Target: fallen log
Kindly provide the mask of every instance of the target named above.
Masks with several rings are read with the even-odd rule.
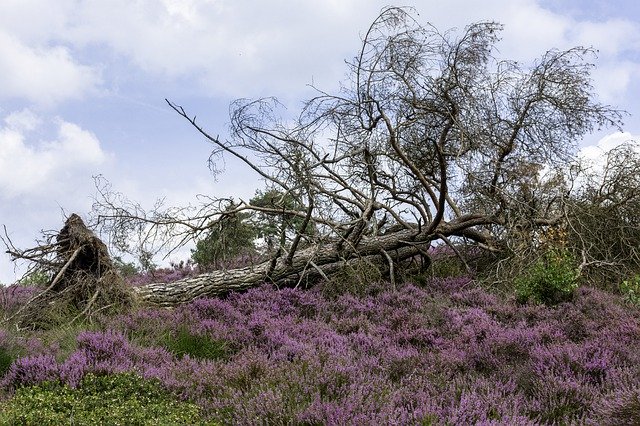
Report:
[[[388,265],[386,253],[395,263],[417,255],[425,255],[431,241],[416,240],[415,231],[406,230],[397,233],[363,239],[357,247],[339,249],[340,244],[336,242],[326,244],[322,246],[313,246],[295,253],[290,262],[285,258],[277,259],[274,266],[270,260],[259,264],[236,269],[215,271],[169,283],[152,283],[134,287],[134,291],[142,302],[167,307],[179,305],[201,297],[214,297],[224,295],[233,291],[242,291],[266,282],[271,282],[279,286],[313,285],[319,278],[326,278],[355,262],[366,262],[378,266],[383,270],[394,269]],[[412,244],[409,240],[415,240]]]

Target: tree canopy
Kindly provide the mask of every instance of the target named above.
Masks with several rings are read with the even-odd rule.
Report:
[[[168,102],[214,145],[213,156],[230,155],[240,159],[274,188],[298,203],[281,208],[249,202],[237,205],[237,211],[250,210],[272,218],[284,214],[298,218],[297,235],[310,224],[318,230],[316,241],[338,240],[342,246],[357,247],[363,238],[378,236],[385,227],[399,225],[410,232],[412,243],[421,244],[448,237],[462,237],[490,250],[499,250],[516,236],[530,239],[534,228],[561,221],[561,205],[568,188],[565,170],[574,157],[576,143],[588,132],[606,126],[620,126],[622,112],[596,101],[590,79],[592,49],[577,47],[565,51],[549,50],[531,65],[496,58],[496,46],[502,26],[492,22],[474,23],[460,32],[440,32],[432,26],[419,24],[409,9],[387,7],[371,25],[363,40],[361,49],[349,64],[350,76],[338,94],[321,93],[307,102],[294,124],[279,115],[279,103],[274,99],[238,100],[231,107],[231,136],[225,140],[213,137],[177,104]],[[291,257],[297,248],[296,243],[285,257]],[[210,217],[221,217],[214,210]]]

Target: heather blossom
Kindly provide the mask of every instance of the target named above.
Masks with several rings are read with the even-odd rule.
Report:
[[[321,289],[301,290],[262,287],[221,299],[202,299],[172,310],[145,308],[102,320],[98,330],[79,332],[75,349],[64,359],[39,353],[18,358],[1,380],[5,391],[48,380],[59,380],[76,387],[84,375],[133,372],[147,378],[156,378],[179,398],[197,403],[208,418],[225,424],[397,424],[475,424],[492,425],[573,423],[604,424],[609,419],[633,422],[640,378],[640,313],[616,297],[594,289],[579,289],[573,301],[552,307],[516,304],[515,300],[489,294],[467,278],[437,279],[424,288],[408,284],[373,295],[324,298]]]

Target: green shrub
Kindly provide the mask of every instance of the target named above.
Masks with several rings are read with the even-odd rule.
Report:
[[[15,356],[11,353],[7,349],[0,347],[0,376],[3,376],[15,360],[17,356]]]
[[[468,272],[463,262],[457,256],[443,256],[443,257],[435,259],[431,263],[429,271],[432,277],[449,278],[453,278],[468,275]]]
[[[640,306],[640,275],[635,275],[634,277],[628,280],[623,281],[620,285],[620,290],[627,301],[632,304]]]
[[[186,327],[180,327],[175,334],[170,334],[165,337],[163,344],[167,349],[178,357],[182,357],[188,355],[193,358],[217,360],[215,359],[227,359],[233,352],[227,341],[214,339],[205,335],[192,334]]]
[[[156,381],[143,379],[138,376],[129,373],[123,374],[99,376],[88,374],[76,390],[57,382],[48,382],[35,386],[19,388],[13,398],[5,403],[0,412],[0,425],[32,425],[36,424],[40,426],[73,424],[74,425],[185,425],[204,424],[200,416],[199,409],[196,405],[177,400]]]
[[[36,270],[23,277],[18,281],[18,284],[26,286],[37,286],[41,287],[45,286],[50,282],[51,278],[47,272],[40,270]]]
[[[573,257],[567,252],[563,250],[550,250],[526,270],[515,280],[516,298],[518,302],[523,303],[530,301],[547,305],[553,305],[571,300],[575,290],[578,286],[578,274]]]

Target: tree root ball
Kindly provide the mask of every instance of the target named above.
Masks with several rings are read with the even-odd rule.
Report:
[[[71,214],[56,237],[57,249],[57,258],[55,263],[62,266],[53,271],[52,278],[46,289],[27,303],[18,315],[18,325],[27,328],[45,328],[67,322],[73,322],[79,319],[91,320],[94,315],[100,312],[110,312],[126,310],[134,304],[134,294],[118,272],[111,259],[106,245],[89,229],[77,214]]]

